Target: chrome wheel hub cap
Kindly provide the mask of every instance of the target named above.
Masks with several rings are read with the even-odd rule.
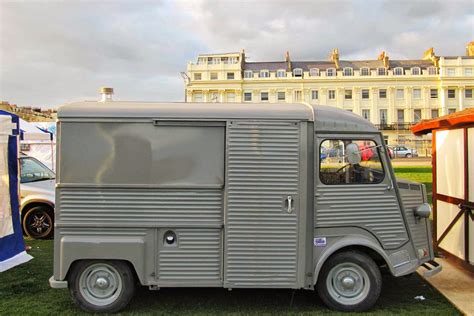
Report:
[[[359,265],[352,263],[342,263],[332,268],[329,273],[326,281],[326,285],[329,293],[333,299],[342,304],[350,305],[357,304],[364,300],[368,295],[370,288],[370,281],[366,272]]]
[[[98,263],[88,266],[82,273],[79,280],[80,292],[85,299],[90,303],[98,306],[102,306],[110,304],[117,300],[123,288],[122,280],[117,270],[111,265],[104,263]]]

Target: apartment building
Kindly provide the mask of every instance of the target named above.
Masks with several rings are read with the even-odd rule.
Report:
[[[428,119],[457,111],[474,106],[474,41],[467,45],[465,56],[437,56],[432,48],[426,51],[421,59],[405,60],[391,60],[384,51],[375,60],[342,60],[337,49],[332,51],[328,60],[302,61],[293,61],[287,51],[283,61],[247,62],[245,56],[245,52],[218,54],[200,54],[195,62],[189,62],[186,74],[186,102],[246,102],[250,103],[261,102],[275,103],[280,102],[302,102],[332,106],[354,112],[369,120],[383,130],[388,144],[412,144],[428,148],[429,138],[416,138],[408,131],[411,125],[423,119]]]

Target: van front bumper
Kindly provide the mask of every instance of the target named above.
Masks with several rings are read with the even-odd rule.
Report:
[[[49,280],[50,287],[55,289],[68,288],[68,282],[66,281],[58,281],[54,279],[54,276],[51,276]]]

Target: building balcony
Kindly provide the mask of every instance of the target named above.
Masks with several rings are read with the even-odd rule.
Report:
[[[380,130],[408,130],[414,125],[418,123],[412,122],[404,122],[402,123],[397,123],[387,124],[389,123],[375,124],[375,126]]]

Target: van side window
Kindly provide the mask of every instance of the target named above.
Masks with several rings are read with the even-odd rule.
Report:
[[[371,140],[328,139],[322,142],[320,148],[320,166],[319,173],[321,182],[329,185],[352,184],[376,184],[382,182],[385,176],[383,167],[380,158],[380,151],[375,142]],[[352,143],[358,146],[350,145],[351,149],[358,148],[355,155],[360,155],[360,162],[351,164],[348,159],[348,153],[347,146]]]

